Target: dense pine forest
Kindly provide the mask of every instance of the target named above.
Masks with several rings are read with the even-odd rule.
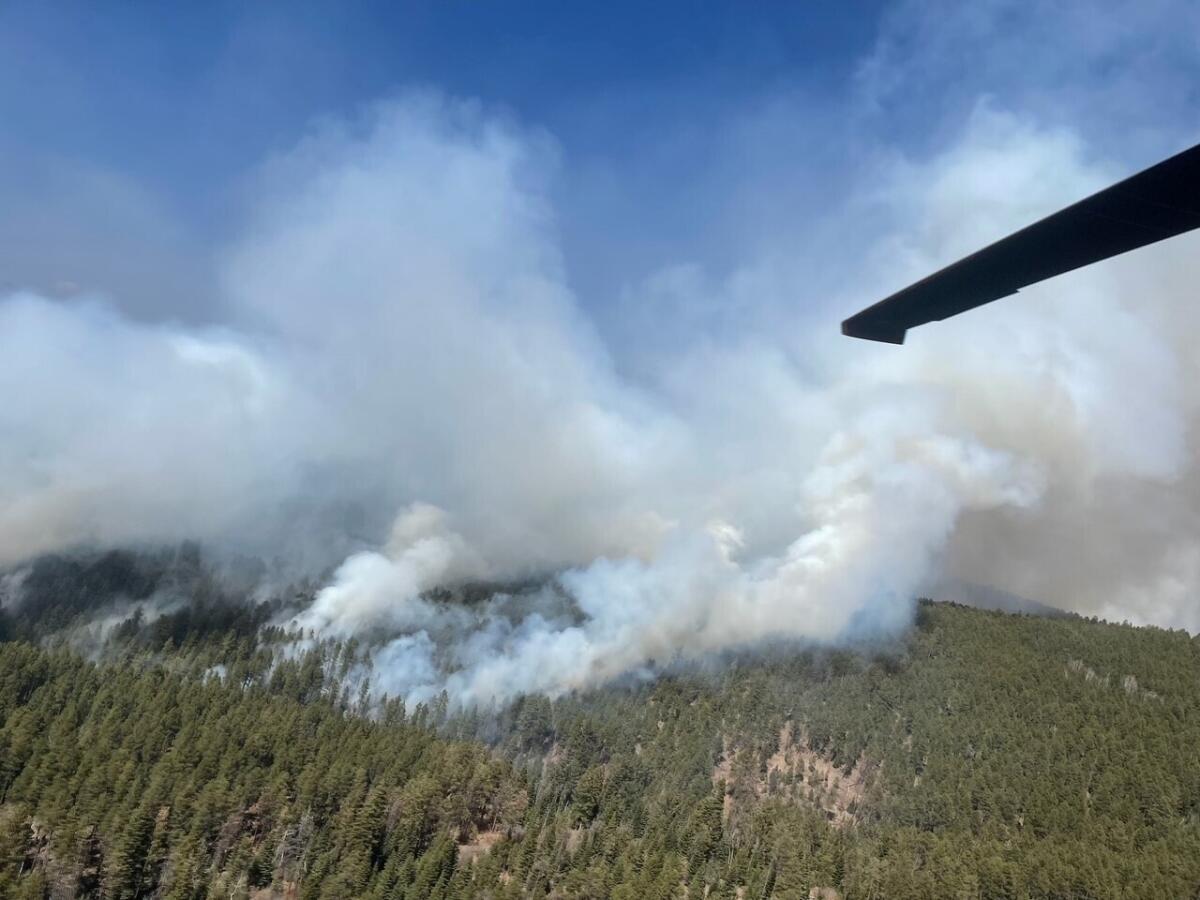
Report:
[[[109,555],[84,565],[57,558],[26,575],[24,602],[2,608],[0,654],[0,897],[588,898],[1087,898],[1200,897],[1200,641],[1184,633],[1071,618],[1029,617],[922,601],[911,630],[892,643],[841,649],[786,646],[714,660],[704,667],[665,667],[656,677],[562,698],[526,697],[503,710],[455,710],[444,697],[414,707],[366,693],[346,677],[367,654],[356,642],[317,644],[301,654],[276,653],[280,604],[304,604],[303,591],[251,601],[204,575],[194,555]],[[99,603],[151,594],[167,582],[188,585],[189,602],[150,621],[122,609],[98,653],[87,625]]]

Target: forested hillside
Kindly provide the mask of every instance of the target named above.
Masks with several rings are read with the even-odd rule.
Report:
[[[592,897],[599,898],[1194,897],[1200,887],[1200,642],[1186,634],[1067,618],[1041,619],[923,602],[913,630],[896,644],[835,651],[789,647],[717,661],[705,668],[669,668],[652,680],[559,699],[527,697],[503,711],[454,711],[441,702],[409,709],[346,689],[342,681],[361,649],[328,643],[290,660],[271,653],[272,629],[241,620],[210,629],[189,612],[171,626],[126,624],[101,664],[16,639],[0,645],[0,895],[19,897]]]

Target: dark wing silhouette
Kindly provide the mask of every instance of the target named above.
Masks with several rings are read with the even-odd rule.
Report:
[[[1021,288],[1052,277],[1200,227],[1200,145],[1197,145],[1045,218],[958,261],[846,319],[841,326],[844,335],[899,344],[904,342],[906,330],[936,320],[941,320],[1017,292]]]

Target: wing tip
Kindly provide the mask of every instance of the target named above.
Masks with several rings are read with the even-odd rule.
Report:
[[[858,315],[842,321],[842,335],[862,339],[899,345],[904,343],[907,329],[884,323],[872,323],[859,320]]]

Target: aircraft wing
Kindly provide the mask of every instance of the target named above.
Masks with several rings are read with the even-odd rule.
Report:
[[[1017,292],[1021,288],[1052,277],[1200,227],[1200,145],[1197,145],[1053,214],[962,259],[846,319],[841,326],[845,336],[902,344],[908,329],[936,320],[941,320]]]

